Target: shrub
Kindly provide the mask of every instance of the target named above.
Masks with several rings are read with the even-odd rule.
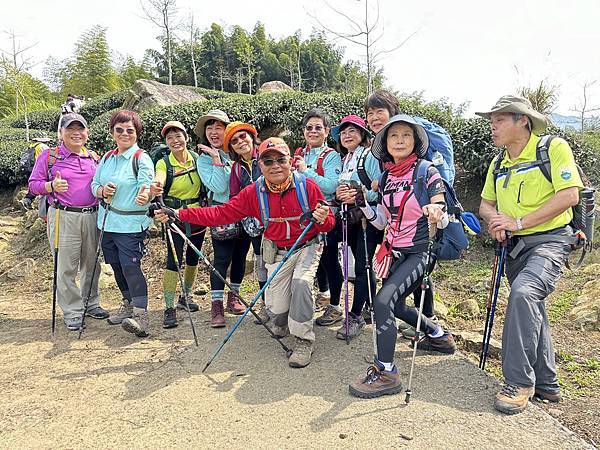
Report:
[[[60,115],[60,110],[56,109],[47,109],[45,110],[33,111],[28,114],[29,124],[30,128],[33,128],[46,131],[56,131],[58,127],[58,123]],[[25,128],[25,119],[23,115],[21,115],[11,122],[11,127],[20,128]]]
[[[18,128],[0,127],[0,141],[21,140],[26,140],[26,130],[23,128]],[[41,130],[33,129],[29,129],[29,134],[31,139],[36,133],[46,133],[47,136],[54,141],[56,140],[56,132],[53,133]]]
[[[104,154],[108,150],[115,147],[115,144],[108,131],[108,127],[111,115],[115,111],[120,108],[116,108],[108,111],[98,116],[90,125],[89,130],[89,138],[87,147],[95,151],[100,155]]]
[[[124,101],[128,91],[125,90],[118,91],[102,95],[94,98],[86,103],[81,109],[81,115],[87,120],[90,125],[101,115],[106,112],[122,107]]]
[[[28,174],[23,173],[19,169],[19,163],[22,151],[27,147],[28,143],[24,140],[0,140],[0,185],[4,186],[8,186],[26,182]]]

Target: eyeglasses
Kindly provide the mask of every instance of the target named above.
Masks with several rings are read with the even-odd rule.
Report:
[[[315,131],[319,132],[323,131],[324,127],[321,125],[314,125],[316,126],[311,125],[307,125],[303,128],[307,131],[310,132],[314,130]]]
[[[261,159],[262,163],[267,167],[271,167],[272,165],[276,163],[280,166],[285,165],[289,162],[289,158],[286,156],[282,156],[275,159],[271,158],[269,158]]]
[[[115,127],[115,132],[118,134],[122,134],[126,132],[128,135],[132,135],[136,133],[136,130],[133,128],[129,128],[125,129],[120,127]]]
[[[353,127],[348,127],[346,128],[340,132],[340,136],[347,136],[357,134],[359,133],[359,130]]]
[[[245,131],[240,131],[230,140],[230,144],[234,146],[243,141],[245,141],[248,135],[249,134]]]

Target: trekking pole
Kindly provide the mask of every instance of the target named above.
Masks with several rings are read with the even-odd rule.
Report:
[[[480,366],[481,370],[485,370],[485,364],[486,364],[489,351],[489,346],[491,339],[494,319],[501,280],[503,275],[507,249],[507,242],[506,240],[501,243],[501,246],[498,267],[496,278],[496,282],[494,288],[494,293],[491,306],[489,325],[487,331],[487,335],[484,336],[482,354],[483,357]]]
[[[110,211],[110,207],[111,197],[108,197],[105,203],[106,207],[105,213],[103,218],[97,245],[95,258],[95,262],[90,280],[90,283],[85,302],[84,303],[84,308],[79,330],[78,339],[81,339],[85,324],[85,318],[89,303],[90,299],[96,271],[99,264],[99,260],[101,249],[101,245],[104,233],[107,217]]]
[[[377,359],[378,355],[377,347],[376,334],[376,325],[374,313],[374,307],[372,298],[371,285],[371,268],[369,258],[367,243],[367,219],[363,216],[361,222],[362,222],[363,236],[365,252],[365,269],[367,276],[368,298],[369,300],[372,329],[372,336],[373,342],[374,358]]]
[[[258,300],[276,275],[286,262],[307,233],[311,229],[314,222],[313,217],[294,243],[290,249],[284,256],[282,260],[269,277],[266,282],[253,299],[244,313],[239,318],[232,328],[227,334],[212,356],[208,361],[202,371],[205,372],[238,327],[242,321]]]
[[[480,352],[479,367],[481,370],[484,356],[485,338],[487,335],[489,324],[491,312],[492,299],[494,294],[496,281],[496,277],[498,268],[498,264],[500,253],[500,242],[497,242],[495,248],[495,253],[491,276],[490,285],[488,296],[486,303],[486,315],[483,334],[481,351]]]
[[[348,258],[348,245],[347,208],[347,204],[343,203],[342,206],[341,216],[342,222],[342,243],[343,265],[344,287],[344,300],[345,322],[344,324],[345,328],[345,339],[348,346],[349,344],[349,303],[348,280],[349,263]]]
[[[408,386],[405,392],[406,394],[405,401],[406,405],[410,402],[410,398],[412,394],[412,390],[411,388],[417,349],[420,338],[420,329],[423,307],[425,300],[425,292],[429,287],[429,275],[430,270],[429,268],[437,226],[435,223],[429,223],[429,234],[428,245],[426,254],[424,272],[421,284],[421,298],[419,306],[417,323],[416,326],[416,334],[414,340],[413,352],[409,377]]]
[[[51,333],[53,337],[55,336],[56,322],[56,314],[57,292],[57,281],[59,244],[60,209],[58,207],[58,201],[59,200],[55,199],[55,211],[54,248],[53,286],[52,310]]]
[[[222,276],[208,259],[203,252],[194,245],[180,228],[179,228],[172,222],[169,227],[186,241],[188,246],[194,250],[207,267],[230,289],[233,290],[231,284]],[[293,351],[283,343],[280,339],[261,319],[260,324],[268,331],[272,338],[273,338],[278,342],[289,357]],[[258,320],[260,319],[257,313],[252,309],[250,309],[250,313]],[[249,305],[240,295],[239,299],[247,309]]]

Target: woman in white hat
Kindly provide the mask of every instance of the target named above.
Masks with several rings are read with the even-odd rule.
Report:
[[[379,188],[379,200],[376,208],[371,207],[358,191],[351,193],[357,195],[356,202],[372,225],[380,230],[386,228],[384,240],[376,256],[375,268],[379,278],[383,279],[383,285],[374,299],[375,316],[377,331],[377,357],[365,376],[349,386],[351,395],[368,398],[401,392],[402,386],[399,373],[394,363],[394,355],[397,333],[395,319],[399,318],[416,327],[419,310],[406,304],[406,299],[422,282],[425,267],[429,236],[429,224],[447,224],[447,215],[445,211],[444,186],[438,171],[432,165],[427,171],[424,184],[429,202],[422,207],[415,195],[414,188],[416,184],[414,175],[428,148],[428,138],[424,129],[409,115],[395,115],[378,133],[371,149],[373,155],[383,163],[385,170]],[[418,348],[446,353],[454,353],[456,347],[452,335],[422,315],[420,327],[425,336]]]

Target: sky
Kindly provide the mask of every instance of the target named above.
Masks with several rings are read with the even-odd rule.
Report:
[[[380,60],[387,86],[402,93],[422,92],[427,100],[446,99],[457,105],[465,103],[467,115],[490,108],[500,96],[515,92],[519,86],[536,86],[542,81],[558,88],[557,112],[566,115],[576,115],[583,98],[583,84],[596,81],[588,90],[588,107],[600,105],[600,0],[500,0],[496,1],[456,0],[379,0],[380,21],[384,34],[378,45],[379,50],[392,49],[415,32],[406,43]],[[141,59],[146,48],[159,48],[157,28],[145,19],[138,0],[81,0],[70,4],[40,0],[5,1],[0,18],[0,49],[8,50],[10,46],[6,30],[14,30],[24,45],[38,43],[27,53],[36,64],[31,71],[40,78],[47,57],[66,58],[72,54],[75,42],[84,31],[98,23],[108,28],[107,37],[112,50]],[[289,35],[300,29],[304,38],[320,26],[313,17],[317,17],[331,29],[344,31],[349,29],[348,22],[329,8],[324,0],[287,1],[283,0],[228,0],[221,2],[201,0],[176,0],[180,15],[184,20],[192,11],[197,25],[202,31],[215,22],[223,26],[239,25],[248,30],[252,29],[257,21],[264,23],[267,31],[274,39]],[[329,4],[356,19],[363,20],[365,0],[328,0]],[[335,40],[337,45],[344,47],[346,59],[364,60],[364,49],[345,41]],[[372,16],[378,3],[369,0]]]

